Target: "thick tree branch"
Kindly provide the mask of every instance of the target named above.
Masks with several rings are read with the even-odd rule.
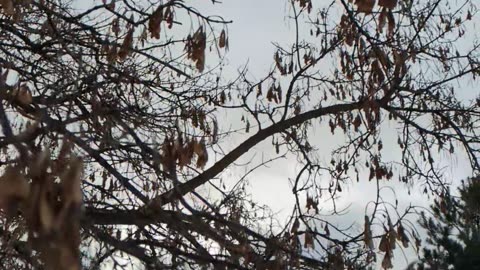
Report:
[[[357,101],[359,102],[344,104],[340,104],[309,111],[289,119],[276,123],[265,129],[261,130],[246,140],[226,155],[211,167],[202,173],[190,180],[181,184],[153,199],[148,205],[148,207],[155,209],[172,202],[182,197],[186,194],[191,192],[216,176],[240,157],[266,138],[294,126],[319,117],[330,114],[337,114],[358,109],[360,109],[363,105],[364,101]]]

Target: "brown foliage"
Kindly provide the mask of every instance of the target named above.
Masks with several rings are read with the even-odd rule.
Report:
[[[416,233],[403,218],[414,211],[382,188],[397,179],[427,193],[444,193],[445,180],[438,160],[463,147],[472,169],[478,170],[480,99],[464,100],[459,93],[462,80],[476,78],[480,73],[476,42],[455,46],[469,34],[477,12],[472,0],[458,8],[434,1],[356,0],[330,2],[298,0],[288,2],[295,37],[289,45],[274,43],[270,69],[264,74],[251,74],[246,67],[233,76],[224,53],[229,49],[229,21],[200,11],[186,1],[94,1],[87,7],[74,8],[66,1],[23,1],[1,0],[0,5],[0,167],[1,249],[0,260],[5,268],[79,269],[81,260],[84,268],[130,267],[139,263],[149,269],[286,269],[364,269],[374,264],[391,269],[398,241],[404,248],[418,247]],[[340,196],[349,196],[352,189],[369,182],[378,188],[365,208],[364,220],[356,220],[356,227],[333,223],[329,218],[343,213],[335,203]],[[276,175],[275,183],[260,195],[292,200],[290,222],[285,222],[252,198],[251,182],[265,181],[264,176]],[[291,194],[276,194],[277,186],[287,185]],[[361,232],[348,229],[361,226]],[[244,42],[258,43],[255,38]]]
[[[19,214],[25,221],[28,237],[28,244],[39,253],[46,269],[80,269],[80,259],[79,255],[80,233],[79,215],[83,197],[81,189],[82,162],[74,156],[68,159],[64,155],[54,162],[50,161],[50,155],[48,151],[44,151],[33,158],[27,166],[28,175],[25,175],[19,167],[7,167],[0,179],[0,207],[6,214],[9,219],[16,219]],[[57,176],[61,182],[54,182]]]

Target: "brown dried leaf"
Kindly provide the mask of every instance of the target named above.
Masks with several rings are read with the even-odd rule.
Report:
[[[382,7],[390,9],[394,9],[395,8],[397,4],[397,0],[379,0],[378,5]]]
[[[194,145],[191,141],[184,146],[180,152],[180,154],[178,157],[178,164],[181,170],[184,166],[190,165],[193,157],[194,151],[193,149]]]
[[[372,74],[376,76],[373,77],[376,78],[376,81],[373,82],[377,82],[380,85],[384,82],[385,78],[385,76],[380,66],[378,61],[376,60],[374,60],[371,65]]]
[[[336,125],[333,121],[332,119],[329,120],[329,124],[331,131],[331,133],[334,134],[334,131],[336,127]]]
[[[117,38],[121,30],[120,27],[119,18],[115,18],[112,22],[111,25],[111,29],[113,33],[114,33]]]
[[[61,178],[62,190],[64,198],[64,203],[69,204],[71,203],[77,206],[79,206],[82,202],[83,195],[81,189],[81,180],[83,164],[81,160],[77,158],[72,158],[69,163],[68,169],[64,170],[64,173],[59,177]]]
[[[134,31],[133,26],[127,33],[124,39],[120,49],[118,53],[118,56],[120,60],[125,60],[127,56],[128,56],[131,50],[133,41],[133,33]]]
[[[296,218],[293,224],[291,229],[291,233],[297,234],[295,233],[297,233],[300,226],[300,223],[298,218]]]
[[[57,160],[61,162],[59,163],[65,164],[65,162],[64,162],[71,153],[72,149],[73,146],[71,142],[70,142],[66,139],[64,139],[64,140],[60,149],[60,151]]]
[[[313,250],[314,246],[314,240],[313,233],[309,231],[307,231],[306,233],[305,231],[304,248],[312,248]]]
[[[394,267],[393,266],[391,259],[391,254],[388,252],[387,252],[384,257],[382,261],[382,268],[386,269],[390,269]]]
[[[379,61],[384,68],[388,70],[390,69],[392,64],[391,64],[389,59],[386,53],[380,48],[376,46],[374,48],[373,46],[373,51],[374,55]]]
[[[49,233],[52,229],[54,225],[55,220],[55,216],[54,211],[49,203],[48,193],[47,188],[43,188],[38,202],[39,211],[38,212],[40,224],[40,229],[42,232]]]
[[[387,237],[387,234],[384,234],[381,239],[379,246],[379,250],[383,252],[386,252],[391,250],[390,245],[390,243]]]
[[[274,99],[274,89],[273,85],[271,86],[270,87],[267,92],[267,96],[266,97],[269,102],[273,101],[271,100]]]
[[[257,94],[256,96],[257,98],[261,96],[262,94],[262,83],[260,83],[262,82],[258,83],[257,90]]]
[[[106,9],[109,10],[114,10],[116,5],[115,4],[115,0],[113,0],[109,3],[111,4],[106,5]]]
[[[162,6],[159,6],[152,14],[149,20],[148,25],[148,29],[152,38],[158,39],[160,38],[161,24],[161,23],[163,19],[163,10]]]
[[[396,247],[396,238],[397,234],[389,219],[389,227],[388,238],[391,249],[392,250],[394,250]]]
[[[202,169],[204,168],[208,161],[208,152],[205,143],[206,142],[202,139],[197,145],[197,150],[196,152],[198,156],[197,161],[197,165],[196,163],[197,168]]]
[[[26,84],[22,84],[19,88],[17,93],[16,95],[16,99],[21,105],[26,106],[31,104],[32,102],[33,101],[31,92],[29,88]]]
[[[283,102],[282,101],[282,89],[280,84],[279,83],[278,87],[275,88],[277,94],[278,102],[279,103]],[[299,101],[299,97],[297,97],[296,100],[297,103]]]
[[[356,0],[355,4],[356,4],[358,8],[358,12],[364,13],[366,14],[370,14],[372,11],[375,4],[375,0]]]
[[[294,111],[294,115],[299,115],[301,112],[301,106],[298,102],[295,106]]]
[[[115,62],[116,61],[118,56],[117,51],[117,47],[115,46],[110,46],[109,50],[106,57],[107,62],[111,64]]]
[[[373,243],[372,234],[370,226],[370,222],[368,216],[365,215],[364,220],[365,218],[364,227],[364,241],[367,247],[371,249],[373,249],[374,245]]]
[[[212,119],[212,124],[213,128],[212,133],[212,143],[214,143],[218,142],[218,124],[216,120],[214,119]]]
[[[353,46],[355,39],[355,32],[350,30],[346,32],[345,37],[345,42],[349,47]]]
[[[174,15],[173,10],[171,5],[169,5],[166,9],[163,15],[163,17],[165,20],[167,24],[169,29],[171,29],[173,25],[173,23]]]
[[[36,156],[34,163],[30,166],[30,168],[31,174],[33,178],[44,179],[46,175],[46,171],[47,169],[50,165],[51,160],[50,159],[50,152],[48,148]]]
[[[359,130],[359,128],[362,122],[361,123],[361,118],[360,114],[357,114],[357,115],[354,120],[353,123],[355,131],[358,132]]]
[[[161,150],[161,162],[163,170],[170,172],[174,169],[176,158],[174,155],[172,141],[169,137],[166,137],[162,145]]]
[[[282,59],[277,51],[274,56],[274,58],[276,66],[279,70],[281,74],[281,75],[285,75],[287,74],[286,70],[282,64]]]
[[[393,37],[395,28],[395,19],[391,10],[387,13],[388,29],[388,35],[389,37]]]
[[[187,58],[193,60],[196,64],[196,68],[201,72],[203,72],[205,65],[205,60],[206,38],[206,33],[201,25],[194,34],[195,35],[187,37],[186,45],[185,48],[187,52]]]
[[[2,0],[0,3],[2,7],[2,9],[5,14],[10,16],[15,14],[15,10],[13,0]]]
[[[10,166],[5,169],[4,174],[0,178],[0,207],[8,212],[14,207],[16,206],[16,203],[23,201],[28,198],[30,191],[30,187],[25,178],[18,168],[15,168]]]
[[[225,30],[222,30],[222,31],[219,38],[219,46],[220,48],[224,48],[226,45],[226,35]]]
[[[409,245],[409,240],[408,236],[407,236],[404,228],[400,222],[397,228],[397,239],[402,242],[402,244],[406,249]]]
[[[379,16],[378,19],[377,31],[380,33],[384,32],[383,31],[384,26],[385,28],[387,13],[387,9],[385,8],[384,7],[381,11]]]

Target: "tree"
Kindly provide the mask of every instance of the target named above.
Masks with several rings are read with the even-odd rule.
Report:
[[[429,217],[423,212],[419,224],[427,231],[427,246],[423,248],[423,255],[417,265],[417,269],[451,269],[480,269],[480,193],[480,179],[476,177],[467,180],[459,189],[459,196],[454,196],[448,191],[438,198],[431,207],[433,217]]]
[[[477,128],[480,102],[466,100],[458,95],[457,82],[479,76],[478,45],[469,35],[468,46],[456,47],[465,39],[477,10],[471,1],[467,0],[461,5],[443,1],[379,0],[333,1],[327,5],[324,1],[298,0],[288,1],[295,32],[295,42],[287,47],[277,46],[271,71],[260,79],[251,79],[245,69],[232,79],[223,73],[223,58],[229,45],[228,19],[204,14],[181,0],[159,1],[97,1],[89,3],[60,0],[1,0],[0,65],[2,69],[0,83],[1,163],[4,171],[0,183],[0,203],[3,213],[1,265],[9,269],[29,268],[70,269],[126,268],[141,265],[148,269],[196,269],[200,268],[235,269],[284,269],[289,266],[307,269],[332,268],[363,268],[374,263],[376,238],[380,240],[383,268],[389,268],[397,240],[406,246],[415,234],[407,231],[402,221],[412,208],[402,213],[382,195],[381,183],[397,178],[402,182],[423,185],[426,192],[445,193],[441,156],[454,154],[454,145],[460,145],[470,160],[472,169],[479,170]],[[296,157],[301,167],[291,186],[296,200],[290,220],[277,229],[268,225],[275,217],[250,199],[246,175],[240,175],[236,184],[226,181],[222,172],[237,166],[246,166],[247,175],[280,157]],[[367,181],[376,181],[378,190],[365,214],[364,229],[359,232],[342,229],[329,222],[329,215],[338,215],[337,211],[325,212],[319,203],[326,200],[334,203],[346,184],[359,185]],[[236,161],[267,139],[272,141],[271,159],[240,165]],[[341,145],[316,144],[312,135],[317,127],[345,140]],[[390,123],[398,136],[398,161],[385,158],[385,148],[393,149],[391,139],[385,137]],[[232,131],[222,114],[241,117],[244,127]],[[235,137],[242,139],[238,146],[228,149],[224,143]]]

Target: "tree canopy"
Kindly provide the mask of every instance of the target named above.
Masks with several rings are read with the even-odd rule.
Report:
[[[431,207],[432,216],[428,216],[425,212],[422,213],[420,221],[421,226],[427,231],[427,246],[423,248],[423,254],[421,257],[420,262],[416,263],[417,269],[451,269],[480,269],[480,179],[477,177],[466,180],[459,189],[459,196],[452,195],[448,190],[440,196]]]
[[[1,247],[0,260],[7,269],[198,269],[363,269],[377,265],[390,269],[396,246],[419,249],[419,235],[405,218],[414,208],[401,209],[384,194],[381,185],[392,180],[422,188],[425,193],[446,194],[446,180],[443,171],[445,157],[464,155],[473,172],[478,172],[480,100],[477,93],[468,93],[461,81],[475,81],[480,72],[478,43],[473,27],[477,12],[474,1],[352,0],[284,0],[293,32],[293,44],[275,44],[271,69],[265,74],[250,76],[246,67],[233,76],[226,72],[230,33],[228,29],[233,22],[219,14],[206,14],[201,7],[223,4],[216,0],[193,3],[181,0],[146,1],[0,0],[0,168]],[[274,214],[251,197],[247,182],[260,180],[250,175],[281,158],[293,158],[297,162],[296,177],[277,179],[289,183],[295,200],[289,220],[273,227]],[[330,218],[341,214],[334,204],[339,197],[347,195],[346,186],[354,187],[370,181],[376,182],[376,195],[358,220],[362,230],[356,231],[330,223]],[[248,151],[262,152],[266,157],[243,162]],[[332,137],[341,138],[342,144],[330,143]],[[243,168],[243,174],[229,173],[235,168]]]

